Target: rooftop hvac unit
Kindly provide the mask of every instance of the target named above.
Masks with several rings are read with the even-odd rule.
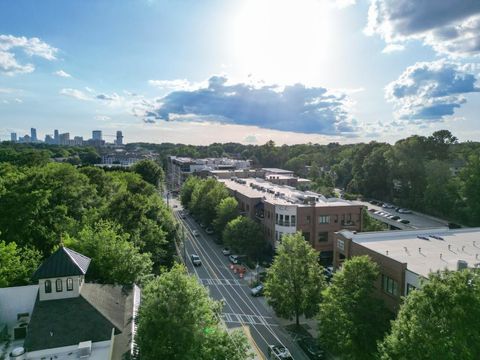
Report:
[[[91,352],[92,342],[90,341],[83,341],[85,342],[80,342],[78,345],[78,355],[80,359],[86,359],[90,358]]]
[[[464,260],[458,260],[457,263],[457,270],[467,269],[468,267],[468,262]]]

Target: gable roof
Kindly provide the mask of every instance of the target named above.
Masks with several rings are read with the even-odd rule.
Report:
[[[42,263],[33,275],[33,280],[78,275],[85,275],[89,266],[91,259],[68,248],[64,247],[61,247]]]

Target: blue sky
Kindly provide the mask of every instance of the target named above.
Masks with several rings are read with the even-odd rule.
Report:
[[[7,139],[11,130],[23,135],[35,126],[41,138],[55,129],[88,138],[92,129],[101,129],[107,135],[123,129],[126,141],[177,142],[197,144],[232,141],[261,144],[272,138],[276,143],[387,141],[392,142],[412,134],[428,134],[439,129],[449,129],[462,140],[480,140],[480,2],[467,0],[206,0],[26,1],[0,2],[0,139]]]

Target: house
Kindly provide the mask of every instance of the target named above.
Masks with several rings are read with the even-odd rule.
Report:
[[[13,328],[13,334],[17,348],[10,358],[18,360],[23,359],[122,359],[125,354],[132,354],[134,350],[134,337],[135,325],[133,320],[137,313],[140,297],[140,290],[135,284],[129,289],[119,286],[89,283],[84,281],[90,262],[89,258],[72,250],[62,246],[41,264],[33,276],[34,280],[38,281],[38,285],[0,289],[0,309],[8,308],[8,313],[0,312],[0,321]],[[23,297],[18,305],[13,302],[17,295]],[[23,332],[15,331],[22,324],[27,329]]]

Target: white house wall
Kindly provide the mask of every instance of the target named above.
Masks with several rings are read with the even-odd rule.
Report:
[[[29,285],[27,286],[0,288],[0,323],[6,323],[10,328],[17,323],[17,313],[27,313],[32,314],[38,291],[38,285]]]

